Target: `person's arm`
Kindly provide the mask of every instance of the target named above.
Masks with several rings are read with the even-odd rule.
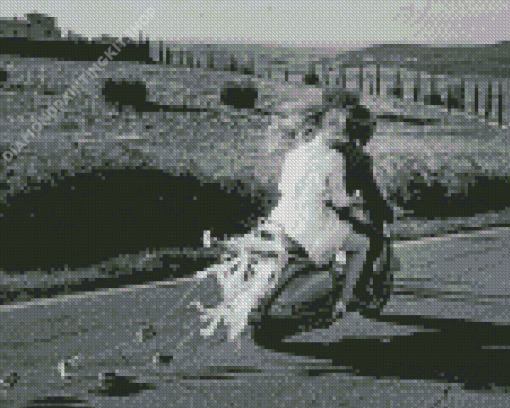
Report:
[[[355,217],[352,216],[350,207],[336,207],[331,200],[326,200],[324,205],[328,208],[332,209],[340,220],[347,221],[351,224],[353,229],[355,233],[363,235],[368,235],[373,232],[370,223],[364,223]]]
[[[365,197],[365,201],[363,205],[363,210],[368,213],[370,219],[388,223],[388,224],[393,223],[394,219],[394,215],[392,209],[384,199],[379,189],[373,181],[368,183],[367,182],[367,187],[363,193]]]
[[[364,203],[363,207],[364,211],[368,212],[370,219],[373,221],[385,222],[389,224],[394,222],[394,216],[392,208],[389,205],[384,198],[383,195],[374,179],[374,174],[372,160],[370,156],[363,153],[361,162],[362,174],[364,175],[362,187],[362,192],[364,199]]]

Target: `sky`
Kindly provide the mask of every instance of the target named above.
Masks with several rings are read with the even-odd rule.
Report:
[[[357,47],[375,44],[389,43],[449,45],[454,44],[491,44],[510,39],[510,2],[506,0],[357,0],[294,0],[290,1],[260,0],[165,0],[122,1],[116,0],[2,0],[0,17],[21,17],[30,12],[41,12],[57,18],[57,25],[63,29],[63,34],[70,30],[90,38],[108,34],[118,37],[126,35],[132,36],[130,30],[140,18],[151,10],[151,17],[143,26],[143,36],[155,40],[166,40],[190,43],[223,43],[331,47]]]

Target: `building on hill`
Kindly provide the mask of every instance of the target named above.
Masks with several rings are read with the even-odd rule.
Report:
[[[0,38],[26,38],[29,40],[61,40],[61,29],[56,26],[56,19],[39,13],[30,13],[26,15],[26,19],[16,18],[0,18]]]
[[[78,34],[71,30],[68,30],[67,34],[64,38],[64,40],[69,41],[79,42],[83,41],[84,42],[88,42],[89,40],[88,38],[80,34]]]
[[[112,44],[119,40],[120,39],[116,37],[108,34],[101,34],[100,38],[97,39],[98,42],[102,44]]]
[[[22,38],[28,38],[28,21],[16,18],[0,18],[0,37],[17,38],[17,37]]]
[[[60,28],[56,26],[56,17],[51,17],[37,13],[30,13],[25,15],[28,21],[28,31],[29,39],[38,40],[60,40],[62,36]]]

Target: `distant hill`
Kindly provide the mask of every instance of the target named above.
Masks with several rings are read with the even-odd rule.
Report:
[[[462,76],[469,75],[489,77],[510,78],[510,41],[491,45],[463,45],[441,46],[402,44],[390,44],[376,45],[355,51],[349,52],[342,59],[349,61],[362,61],[368,58],[383,63],[400,62],[402,66],[413,70],[425,71],[432,74],[443,75]]]

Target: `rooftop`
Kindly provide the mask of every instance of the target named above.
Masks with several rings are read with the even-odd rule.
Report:
[[[29,21],[24,19],[10,18],[0,17],[0,24],[4,25],[28,25]]]

